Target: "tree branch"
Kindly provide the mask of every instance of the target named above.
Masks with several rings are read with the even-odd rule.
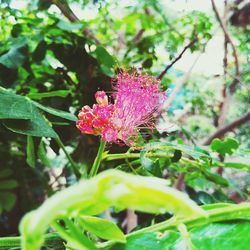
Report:
[[[136,34],[132,40],[131,41],[132,43],[136,43],[140,40],[143,35],[145,31],[144,27],[143,29],[142,27]],[[146,15],[150,16],[154,16],[153,15],[149,7],[145,7],[144,11]]]
[[[219,111],[220,109],[219,115],[217,121],[216,127],[220,127],[224,124],[226,117],[227,112],[229,108],[229,104],[231,100],[231,99],[227,93],[227,73],[228,61],[227,57],[228,53],[228,40],[226,34],[224,34],[224,56],[223,60],[224,78],[224,84],[221,92],[223,99],[219,105]],[[225,17],[227,16],[228,8],[227,0],[225,0],[224,3],[224,24],[226,28],[227,26],[227,21]]]
[[[52,0],[52,4],[53,3],[59,8],[62,13],[69,21],[73,23],[79,21],[78,17],[76,16],[70,8],[66,0]],[[91,30],[88,28],[84,28],[82,32],[85,36],[95,41],[97,43],[95,44],[100,44],[100,43],[99,39],[95,37]]]
[[[237,51],[231,38],[226,27],[221,18],[218,11],[216,6],[214,0],[211,0],[212,6],[215,13],[216,18],[218,21],[224,33],[224,34],[231,46],[233,51],[233,54],[235,62],[235,72],[236,78],[234,79],[233,80],[229,88],[230,94],[232,94],[235,92],[236,88],[236,86],[238,82],[237,78],[241,77],[240,76],[240,69],[238,56]]]
[[[145,28],[144,30],[143,28],[139,30],[134,37],[131,42],[133,43],[137,43],[141,38],[144,32],[145,32]]]
[[[236,120],[231,123],[220,128],[213,134],[205,140],[202,144],[203,145],[209,145],[212,141],[212,140],[216,138],[220,138],[224,136],[227,132],[231,131],[250,121],[250,109],[245,115]]]
[[[168,65],[166,67],[157,77],[158,81],[159,79],[160,81],[167,72],[177,61],[181,59],[186,50],[193,46],[196,41],[197,41],[197,37],[195,35],[195,38],[185,46],[179,55]]]
[[[189,69],[183,76],[175,86],[169,97],[167,99],[165,103],[163,104],[162,109],[163,110],[167,110],[170,105],[171,105],[175,98],[177,94],[183,86],[187,81],[188,80],[193,69],[201,54],[198,54],[198,55]],[[161,114],[164,115],[164,113]]]

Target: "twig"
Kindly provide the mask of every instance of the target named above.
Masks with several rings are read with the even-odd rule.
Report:
[[[162,107],[162,110],[167,110],[167,108],[171,105],[175,98],[177,94],[189,78],[192,71],[196,63],[201,55],[202,54],[198,54],[198,56],[196,58],[188,71],[189,72],[186,72],[182,78],[175,86],[173,90],[168,98]]]
[[[186,50],[193,46],[196,41],[197,41],[197,37],[195,35],[195,38],[185,46],[179,55],[168,65],[166,67],[157,77],[158,81],[159,79],[160,81],[167,72],[177,61],[181,59]]]
[[[233,51],[233,54],[235,62],[235,74],[237,77],[232,82],[229,88],[229,92],[232,94],[235,92],[236,88],[236,86],[238,82],[237,78],[241,77],[240,76],[240,69],[238,56],[237,51],[231,38],[226,27],[221,18],[218,11],[216,6],[214,0],[211,0],[212,6],[215,13],[215,15],[223,31],[226,38],[227,38],[228,44],[229,42],[231,46]]]
[[[228,57],[228,40],[226,34],[224,34],[224,55],[223,62],[224,80],[224,84],[222,90],[222,95],[223,99],[220,104],[219,107],[220,112],[218,117],[216,126],[219,127],[220,127],[224,124],[226,117],[227,112],[229,108],[230,99],[228,98],[227,97],[227,74],[228,60],[227,55]],[[224,24],[226,28],[227,26],[227,20],[225,17],[227,16],[228,8],[227,0],[225,0],[224,5]]]
[[[57,140],[56,141],[59,146],[63,151],[65,154],[65,155],[67,158],[71,166],[72,170],[74,173],[77,179],[78,179],[82,176],[81,175],[80,173],[77,165],[74,161],[71,156],[66,149],[63,143],[59,137],[55,139]]]
[[[78,17],[76,16],[70,8],[66,0],[52,0],[52,1],[60,10],[63,14],[69,21],[73,23],[79,21]],[[96,42],[96,44],[100,44],[100,43],[99,39],[95,37],[91,30],[88,28],[84,28],[83,31],[82,31],[85,36],[88,37]]]
[[[143,29],[142,27],[136,34],[132,40],[130,41],[133,43],[137,43],[141,38],[145,31],[144,27]],[[144,11],[146,15],[150,16],[154,16],[153,15],[149,7],[145,7]]]
[[[216,18],[218,21],[220,26],[223,31],[225,39],[225,41],[231,45],[235,62],[235,76],[232,81],[229,87],[229,88],[224,90],[225,94],[225,97],[223,102],[221,106],[221,111],[220,115],[218,119],[218,123],[219,127],[223,126],[224,122],[226,118],[226,114],[227,114],[229,110],[232,97],[236,89],[237,84],[239,83],[240,75],[240,69],[238,56],[237,51],[231,38],[228,32],[226,24],[226,20],[224,23],[223,21],[219,14],[218,10],[215,4],[214,0],[211,0],[212,6],[215,13]],[[224,66],[224,73],[226,72],[226,68]],[[225,5],[225,11],[226,9],[227,5],[226,7]]]
[[[218,129],[215,133],[208,137],[202,144],[203,145],[209,145],[212,141],[212,140],[216,138],[220,138],[224,136],[227,132],[231,131],[239,127],[249,121],[250,121],[250,111],[247,112],[249,113],[247,113],[243,116],[229,124],[224,126],[223,127]]]
[[[145,32],[145,28],[144,30],[143,28],[139,30],[134,37],[131,42],[133,43],[137,43],[141,38],[144,32]]]

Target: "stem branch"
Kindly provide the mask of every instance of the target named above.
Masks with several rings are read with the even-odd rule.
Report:
[[[102,159],[102,155],[103,153],[105,148],[106,142],[101,140],[100,143],[100,144],[97,155],[91,168],[89,175],[89,177],[92,177],[96,175],[98,171],[100,164],[103,158]]]
[[[71,165],[71,167],[77,179],[79,179],[81,175],[80,174],[80,173],[76,164],[70,155],[67,151],[63,143],[59,137],[55,139],[57,140],[56,141],[61,149],[62,149],[65,154]]]

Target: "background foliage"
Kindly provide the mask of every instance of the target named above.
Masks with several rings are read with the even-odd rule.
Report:
[[[250,168],[249,111],[249,60],[248,55],[249,25],[236,22],[242,6],[228,0],[224,21],[226,29],[224,45],[225,54],[223,62],[224,75],[206,75],[191,72],[193,61],[185,73],[175,68],[175,61],[181,60],[183,54],[191,52],[198,55],[206,52],[207,43],[222,29],[216,17],[216,10],[210,14],[196,11],[174,14],[159,1],[144,0],[131,4],[120,5],[120,1],[95,1],[37,0],[24,2],[24,8],[17,9],[13,1],[0,1],[1,20],[0,47],[0,173],[0,236],[18,235],[18,225],[22,216],[29,211],[37,207],[52,194],[75,183],[80,175],[86,175],[96,155],[98,144],[98,138],[80,134],[75,127],[76,115],[83,105],[92,105],[94,101],[94,93],[99,89],[111,91],[111,79],[122,68],[140,67],[160,80],[164,89],[168,89],[169,100],[168,109],[162,116],[157,133],[145,138],[148,143],[142,152],[128,153],[126,157],[120,155],[129,149],[115,145],[108,145],[109,155],[103,158],[102,169],[115,168],[145,176],[154,176],[167,179],[170,185],[184,191],[200,205],[216,203],[238,203],[249,199]],[[137,212],[139,228],[169,218],[169,214],[155,216]],[[199,234],[213,230],[219,230],[222,225],[218,223],[204,226],[193,231],[191,237],[194,244],[198,244]],[[134,244],[152,240],[152,247],[147,249],[155,248],[154,233],[149,233],[137,238],[129,238],[127,249],[134,249]],[[92,18],[79,19],[72,10],[76,9],[95,12]],[[165,250],[165,240],[178,244],[179,233],[173,232],[161,241],[161,248]],[[111,215],[126,232],[124,221],[127,216],[126,211]],[[249,224],[243,223],[236,226],[243,230],[249,229]],[[167,61],[161,57],[163,50],[167,57]],[[204,245],[211,244],[203,237]],[[226,237],[231,237],[230,229]],[[207,246],[199,249],[211,249]],[[219,10],[221,17],[224,10]]]

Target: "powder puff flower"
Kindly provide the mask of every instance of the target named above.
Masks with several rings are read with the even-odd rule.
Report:
[[[161,90],[159,81],[155,80],[152,76],[140,73],[133,72],[130,74],[126,71],[119,74],[113,86],[114,93],[112,94],[113,102],[109,104],[107,94],[103,91],[98,91],[95,96],[97,102],[92,109],[88,106],[83,107],[79,114],[77,124],[78,129],[83,133],[96,135],[100,135],[102,140],[110,142],[120,143],[122,141],[129,146],[138,146],[139,137],[139,133],[141,126],[151,129],[155,128],[155,121],[160,112],[160,109],[166,97],[165,93]]]

